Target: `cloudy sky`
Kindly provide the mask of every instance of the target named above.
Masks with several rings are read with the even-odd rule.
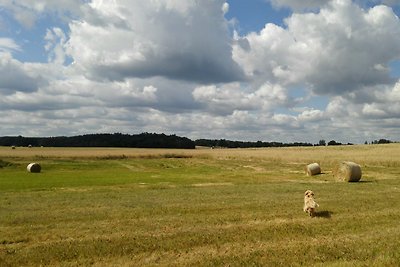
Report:
[[[317,142],[321,139],[358,143],[383,138],[400,141],[400,1],[394,0],[127,0],[0,0],[0,135],[51,136],[119,132],[133,134],[148,132],[175,134],[192,138],[221,138],[250,141]]]

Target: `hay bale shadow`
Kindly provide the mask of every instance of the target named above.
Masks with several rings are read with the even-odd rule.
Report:
[[[361,180],[357,182],[349,182],[352,183],[373,183],[377,181],[367,180]]]
[[[331,217],[333,213],[330,211],[318,211],[315,213],[315,217],[325,218],[327,219],[331,218]]]

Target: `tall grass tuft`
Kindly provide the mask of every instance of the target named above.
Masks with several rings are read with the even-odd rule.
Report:
[[[0,159],[0,168],[8,167],[13,165],[13,163],[6,161]]]

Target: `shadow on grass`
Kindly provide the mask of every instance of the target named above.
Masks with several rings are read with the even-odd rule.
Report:
[[[331,217],[333,213],[330,211],[318,211],[315,213],[315,217],[325,218],[327,219],[331,218]]]
[[[353,182],[348,182],[351,183],[355,184],[358,183],[376,183],[376,181],[372,180],[359,180],[361,181]]]

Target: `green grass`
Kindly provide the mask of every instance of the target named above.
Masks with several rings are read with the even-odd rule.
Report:
[[[393,157],[371,156],[369,150],[357,155],[356,149],[367,149],[363,146],[346,150],[333,148],[322,154],[309,149],[283,150],[288,156],[281,156],[282,150],[251,151],[245,150],[194,152],[190,155],[176,152],[150,153],[143,156],[96,155],[92,157],[4,156],[2,162],[7,162],[0,170],[0,266],[182,266],[295,266],[310,265],[333,266],[396,266],[400,261],[400,226],[398,222],[400,215],[400,161]],[[336,182],[330,171],[339,155],[362,163],[363,177],[360,183]],[[312,189],[320,206],[316,218],[310,218],[302,210],[303,194],[306,189]],[[321,162],[325,174],[312,177],[304,176],[303,167],[311,160]],[[26,173],[26,165],[35,160],[43,166],[40,174]],[[381,148],[400,152],[399,146],[393,145]]]

